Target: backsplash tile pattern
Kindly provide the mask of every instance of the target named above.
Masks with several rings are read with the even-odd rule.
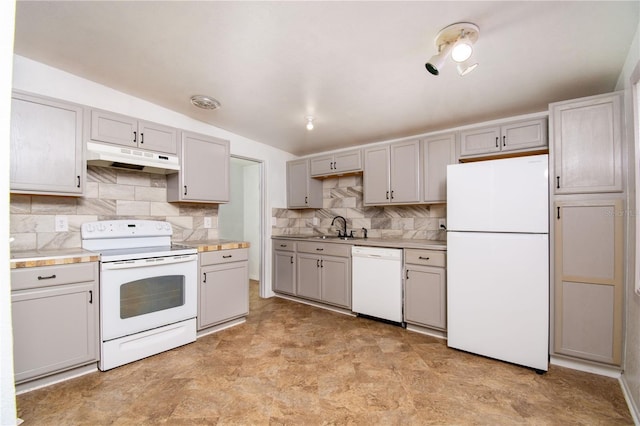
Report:
[[[388,238],[446,240],[446,231],[439,229],[438,219],[446,217],[446,206],[442,204],[434,205],[421,205],[370,207],[363,206],[363,196],[362,175],[334,177],[323,180],[323,209],[315,209],[293,210],[277,208],[271,209],[275,224],[272,228],[272,235],[335,235],[342,226],[342,221],[338,220],[335,227],[330,225],[335,216],[344,216],[347,220],[348,231],[354,230],[355,236],[363,236],[362,228],[368,229],[368,236],[374,238]],[[313,225],[315,217],[318,225]]]
[[[217,219],[219,206],[212,204],[183,204],[166,202],[166,175],[126,171],[101,167],[89,166],[87,170],[87,184],[84,197],[69,197],[11,194],[10,203],[10,233],[14,240],[11,244],[11,250],[54,250],[60,248],[74,248],[81,247],[80,227],[84,222],[100,220],[123,219],[137,219],[166,220],[172,224],[174,241],[218,239]],[[68,232],[55,232],[55,215],[67,215],[69,227]],[[212,228],[204,229],[204,216],[212,217]]]

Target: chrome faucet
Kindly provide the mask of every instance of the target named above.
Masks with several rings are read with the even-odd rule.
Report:
[[[333,226],[336,219],[342,219],[342,220],[344,224],[344,232],[342,235],[340,230],[338,230],[338,237],[347,237],[347,223],[345,218],[341,216],[335,216],[332,221],[331,224],[331,226]]]

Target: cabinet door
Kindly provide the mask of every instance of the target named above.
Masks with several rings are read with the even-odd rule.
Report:
[[[390,176],[389,172],[390,156],[389,145],[381,146],[364,149],[364,173],[363,180],[364,204],[373,205],[388,204],[390,201],[390,195],[389,182]]]
[[[618,94],[600,96],[564,103],[552,104],[550,110],[552,125],[553,149],[555,172],[555,194],[614,192],[622,191],[621,143],[622,113],[622,97]]]
[[[320,263],[321,275],[321,298],[324,302],[348,308],[351,308],[351,282],[350,259],[346,258],[329,256],[323,256]]]
[[[249,311],[249,289],[248,262],[233,262],[201,268],[198,320],[198,329],[200,329],[227,321],[236,318],[247,315]]]
[[[178,185],[179,179],[175,179],[177,174],[169,175],[167,184],[172,186],[168,192],[169,201],[189,201],[223,203],[229,201],[229,165],[230,161],[229,148],[229,142],[224,140],[182,131],[181,144],[181,169],[179,174],[182,178],[182,184]]]
[[[521,122],[506,125],[501,127],[502,138],[501,141],[501,147],[502,151],[510,151],[523,150],[535,148],[540,148],[542,149],[547,147],[547,128],[545,119],[541,119]]]
[[[446,330],[446,286],[445,269],[441,268],[413,265],[407,265],[405,279],[405,321],[429,327]]]
[[[126,146],[132,148],[138,147],[139,136],[137,127],[138,125],[138,120],[134,118],[110,112],[97,110],[91,110],[90,138],[94,141],[103,142]]]
[[[420,202],[420,185],[421,181],[420,160],[420,142],[416,139],[415,141],[392,144],[390,147],[390,192],[391,203],[399,203]]]
[[[487,127],[469,130],[461,132],[460,137],[460,157],[468,157],[499,152],[501,151],[500,143],[501,129],[497,126],[495,127]]]
[[[556,203],[555,232],[555,282],[554,349],[556,353],[617,365],[621,364],[622,351],[623,289],[623,213],[621,200],[585,200],[581,201],[562,201]]]
[[[352,151],[337,153],[334,155],[333,172],[336,173],[353,172],[362,170],[362,153],[359,149],[355,151]]]
[[[446,185],[447,165],[455,163],[455,148],[456,134],[449,134],[426,139],[423,142],[423,164],[424,172],[423,174],[424,202],[446,202]]]
[[[97,295],[95,283],[91,282],[18,291],[12,292],[12,315],[14,346],[15,379],[18,383],[26,380],[97,360],[97,352],[98,336],[96,332]]]
[[[177,154],[177,134],[176,129],[158,124],[144,121],[138,121],[139,141],[139,147],[148,150],[156,152],[162,152],[172,154]]]
[[[304,159],[287,162],[287,200],[288,208],[322,208],[323,201],[322,192],[322,181],[318,179],[314,179],[310,177],[309,167],[309,159]]]
[[[71,195],[82,195],[84,187],[85,164],[83,154],[82,124],[83,109],[79,106],[14,92],[12,99],[11,114],[10,158],[10,188],[12,192]]]
[[[331,175],[334,171],[334,165],[333,167],[334,158],[331,154],[326,156],[315,157],[310,159],[310,176],[318,176]]]
[[[297,288],[296,295],[312,299],[319,300],[321,299],[320,272],[320,256],[305,254],[298,254],[296,258],[297,260],[297,281],[296,279]]]
[[[295,253],[291,252],[275,251],[273,253],[274,264],[273,273],[273,290],[276,292],[295,294]]]

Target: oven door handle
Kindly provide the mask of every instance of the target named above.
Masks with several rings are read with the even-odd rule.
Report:
[[[127,269],[141,267],[149,267],[166,265],[197,261],[197,254],[192,254],[190,255],[185,255],[170,257],[165,257],[142,259],[124,261],[106,262],[101,263],[101,270],[110,270]]]

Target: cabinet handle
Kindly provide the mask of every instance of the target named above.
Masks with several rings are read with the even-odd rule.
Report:
[[[136,143],[137,141],[137,133],[135,130],[133,133],[134,137],[133,139],[133,143]]]
[[[320,260],[320,267],[323,268],[323,260]]]
[[[334,162],[333,165],[334,170],[337,170],[337,162]]]
[[[207,279],[207,277],[206,273],[207,272],[203,273],[203,283],[206,283]]]
[[[556,179],[556,188],[559,189],[560,187],[560,176],[557,176]]]
[[[308,198],[309,197],[305,196],[305,202],[304,200],[305,205],[308,204]]]
[[[222,258],[225,259],[230,258],[233,256],[231,255],[223,255]]]
[[[559,221],[560,217],[560,207],[557,207],[557,218]]]
[[[184,194],[186,197],[187,193],[187,185],[184,185]]]
[[[293,256],[291,256],[290,259],[290,263],[293,264],[294,263],[293,260]]]
[[[394,192],[392,189],[391,194],[391,200],[395,199],[394,198]]]
[[[140,143],[143,144],[144,142],[144,134],[142,133],[140,133]]]
[[[386,198],[388,201],[389,197],[389,191],[386,191]]]
[[[497,149],[499,146],[499,137],[496,137],[496,140],[495,145]]]
[[[330,162],[330,169],[333,170],[333,162]]]
[[[318,259],[317,259],[317,266],[318,268],[320,264],[320,260]]]
[[[89,290],[89,297],[90,295],[89,303],[92,304],[93,302],[93,291],[91,290]]]
[[[407,279],[408,281],[409,277],[409,270],[406,270],[406,272],[405,279]]]
[[[316,248],[316,251],[322,251],[325,249],[321,248]]]
[[[52,274],[54,275],[46,276],[38,276],[37,278],[38,280],[42,280],[55,279],[56,278],[56,274]]]
[[[506,136],[503,136],[503,147],[506,146]]]
[[[428,260],[431,258],[427,257],[419,256],[419,259],[424,260]]]
[[[77,188],[80,188],[81,186],[81,180],[80,176],[77,176]]]

